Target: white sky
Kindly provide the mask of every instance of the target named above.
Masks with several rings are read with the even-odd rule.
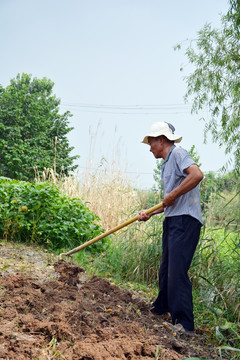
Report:
[[[176,133],[183,136],[181,146],[189,150],[194,143],[200,156],[203,171],[216,171],[224,165],[227,159],[222,150],[208,138],[208,145],[203,144],[203,132],[204,124],[198,120],[200,116],[190,114],[190,105],[184,105],[183,97],[186,87],[183,78],[190,70],[183,50],[175,52],[172,47],[183,40],[196,38],[196,34],[207,21],[219,28],[220,13],[226,13],[229,6],[228,0],[175,0],[171,1],[155,0],[0,0],[0,82],[4,87],[19,73],[25,72],[39,78],[46,77],[55,82],[54,92],[62,101],[61,111],[70,110],[73,115],[69,123],[75,128],[69,135],[70,144],[75,147],[74,154],[80,155],[78,162],[80,170],[86,167],[91,156],[93,168],[98,167],[103,157],[111,164],[114,158],[126,170],[134,183],[141,187],[151,187],[154,183],[152,173],[157,164],[148,147],[140,142],[148,132],[151,124],[158,121],[172,122],[176,129]],[[183,64],[185,72],[178,70]],[[95,143],[92,154],[90,149]]]

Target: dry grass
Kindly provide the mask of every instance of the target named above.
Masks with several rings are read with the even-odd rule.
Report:
[[[42,176],[37,176],[37,181],[44,181],[48,180],[58,186],[63,193],[73,198],[78,198],[85,202],[91,211],[99,216],[106,231],[114,227],[127,220],[133,213],[136,214],[140,207],[140,200],[137,192],[120,168],[118,168],[111,166],[104,169],[98,169],[93,172],[90,167],[86,169],[85,173],[67,176],[63,175],[56,175],[52,169],[45,169]]]
[[[89,209],[94,213],[98,215],[101,220],[103,228],[107,231],[129,219],[130,216],[135,216],[141,207],[141,201],[139,195],[128,178],[126,173],[119,164],[120,155],[123,151],[120,141],[116,141],[113,151],[111,153],[111,159],[109,163],[105,160],[101,150],[98,149],[98,143],[103,141],[101,131],[101,121],[94,132],[89,127],[89,153],[86,167],[83,172],[71,176],[57,175],[54,169],[46,169],[41,176],[36,176],[36,181],[50,181],[57,185],[63,193],[73,198],[78,198],[85,202]],[[116,138],[117,129],[115,127],[115,132],[112,137]],[[97,160],[99,155],[102,156],[101,160]],[[96,167],[96,160],[100,163]]]

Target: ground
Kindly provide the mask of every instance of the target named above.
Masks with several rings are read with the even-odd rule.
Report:
[[[170,359],[174,360],[195,357],[207,359],[219,359],[215,346],[208,345],[204,333],[197,332],[194,337],[180,336],[170,332],[162,325],[166,318],[152,315],[149,310],[149,306],[141,296],[131,291],[121,289],[108,280],[95,276],[90,276],[80,267],[47,253],[37,247],[17,246],[10,243],[1,243],[0,248],[0,295],[1,299],[0,318],[0,359],[28,360],[26,359],[45,360],[49,359],[88,360],[140,359],[144,360],[157,359]]]

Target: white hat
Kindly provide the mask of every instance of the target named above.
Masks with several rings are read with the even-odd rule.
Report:
[[[149,134],[143,138],[142,143],[149,144],[148,138],[151,137],[157,137],[163,135],[168,138],[168,139],[177,143],[181,142],[183,136],[175,135],[174,134],[175,129],[172,124],[164,122],[159,122],[152,124]]]

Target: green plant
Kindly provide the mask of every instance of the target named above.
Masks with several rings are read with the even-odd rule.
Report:
[[[103,230],[99,224],[99,218],[89,210],[83,202],[79,199],[71,199],[60,192],[56,186],[48,183],[35,184],[13,180],[0,179],[0,236],[6,239],[25,242],[33,242],[41,244],[48,247],[53,250],[73,248],[100,234]],[[102,245],[97,243],[91,246],[92,251],[102,249]]]

